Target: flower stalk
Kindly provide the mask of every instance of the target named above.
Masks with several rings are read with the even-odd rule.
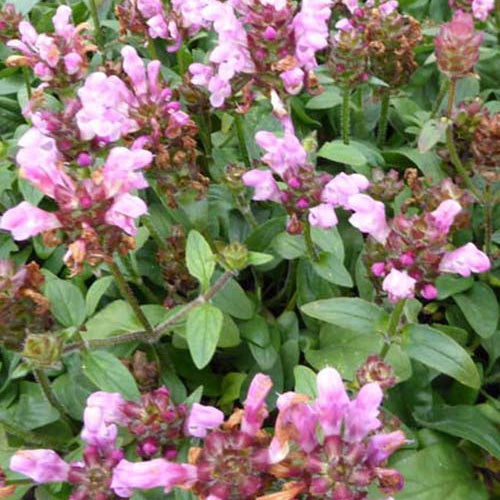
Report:
[[[350,141],[350,90],[347,86],[343,89],[342,112],[342,139],[344,144],[348,145]]]
[[[388,115],[389,107],[390,95],[388,91],[383,91],[381,98],[381,113],[379,122],[378,133],[377,141],[379,145],[383,145],[386,139],[388,124]]]
[[[89,6],[94,26],[95,36],[98,47],[102,52],[104,49],[104,40],[103,40],[101,28],[98,15],[97,6],[95,0],[89,0]]]
[[[404,310],[406,299],[402,299],[397,302],[391,314],[388,325],[387,330],[387,335],[385,339],[385,342],[380,353],[380,357],[382,360],[386,357],[391,346],[392,340],[396,333],[402,315]]]

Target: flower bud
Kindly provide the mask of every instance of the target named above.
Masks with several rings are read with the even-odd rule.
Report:
[[[22,355],[36,365],[43,367],[52,367],[57,365],[60,359],[61,353],[61,347],[62,343],[61,339],[51,334],[29,334],[26,339]]]
[[[233,243],[226,245],[221,252],[221,256],[229,269],[237,271],[244,269],[248,263],[249,254],[248,250],[245,245],[238,242],[233,242]]]

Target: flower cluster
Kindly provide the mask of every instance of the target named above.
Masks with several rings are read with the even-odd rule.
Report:
[[[488,17],[494,8],[494,0],[449,0],[449,5],[459,10],[466,12],[472,12],[475,19],[482,21],[486,21]]]
[[[183,39],[188,36],[193,36],[203,28],[210,28],[210,23],[200,15],[201,10],[209,4],[209,0],[173,0],[168,8],[159,0],[125,0],[116,6],[116,13],[120,23],[122,33],[129,31],[133,33],[145,34],[152,39],[159,38],[167,41],[167,51],[172,52],[179,50]]]
[[[22,15],[16,12],[14,4],[10,3],[5,3],[0,11],[0,41],[4,43],[13,38],[17,36],[19,24],[22,19]]]
[[[274,133],[263,131],[258,132],[255,137],[257,144],[267,152],[261,159],[271,170],[252,169],[241,176],[245,185],[254,188],[253,199],[259,201],[268,200],[283,204],[290,216],[287,231],[293,234],[301,233],[303,226],[303,220],[306,213],[310,225],[326,229],[334,227],[338,222],[335,208],[339,207],[357,212],[364,209],[362,192],[369,187],[369,180],[361,174],[339,174],[333,178],[328,174],[317,173],[312,165],[308,163],[307,153],[295,134],[289,117],[285,116],[282,120],[284,127],[284,137],[279,139]],[[276,173],[284,183],[280,186],[273,177]],[[351,218],[351,222],[356,221],[358,217],[355,213]]]
[[[372,277],[376,280],[383,278],[382,289],[387,292],[390,302],[396,302],[401,299],[414,297],[416,293],[428,300],[433,300],[438,296],[434,283],[436,278],[443,273],[455,273],[465,277],[473,273],[481,273],[489,270],[490,262],[487,256],[471,242],[454,250],[449,241],[452,227],[457,228],[467,222],[467,206],[470,202],[469,196],[462,192],[449,179],[444,181],[437,189],[431,189],[419,180],[413,181],[411,186],[414,194],[411,205],[403,206],[401,213],[387,221],[382,203],[378,222],[385,227],[384,237],[380,239],[380,234],[373,234],[373,230],[368,226],[361,230],[373,236],[368,241],[365,261],[370,268]],[[421,209],[420,214],[408,209],[417,206]]]
[[[435,51],[437,64],[441,72],[453,79],[464,77],[468,75],[479,58],[479,48],[483,39],[483,34],[474,31],[474,21],[472,16],[459,10],[455,12],[451,21],[442,25],[438,34],[435,39]]]
[[[75,26],[70,22],[71,10],[68,6],[63,5],[58,8],[52,20],[55,30],[54,35],[38,34],[29,22],[24,20],[19,23],[18,28],[21,38],[8,41],[7,46],[19,52],[23,55],[10,56],[5,63],[9,66],[32,66],[35,75],[45,82],[50,82],[51,86],[63,88],[69,84],[77,82],[85,73],[88,65],[87,54],[96,50],[95,46],[88,41],[81,33],[89,27],[86,23]]]
[[[367,2],[362,7],[356,2],[348,2],[347,6],[350,12],[350,17],[341,18],[336,24],[337,31],[331,41],[331,50],[329,60],[329,66],[336,81],[345,88],[367,80],[369,76],[374,76],[389,84],[391,88],[398,87],[408,82],[417,65],[414,58],[414,48],[422,39],[422,34],[419,22],[410,16],[401,14],[397,11],[398,1],[390,0],[382,3],[377,7],[373,7],[373,2]]]
[[[20,168],[20,175],[45,195],[57,203],[57,211],[51,212],[39,208],[25,201],[5,212],[0,221],[0,228],[11,232],[15,240],[23,240],[41,233],[46,233],[46,243],[59,243],[55,230],[63,230],[70,243],[64,260],[77,273],[85,261],[94,264],[111,256],[114,250],[131,248],[133,241],[128,237],[136,234],[135,219],[148,211],[141,198],[131,194],[132,190],[144,188],[148,185],[144,175],[139,171],[151,163],[152,157],[150,152],[140,149],[131,150],[123,147],[112,148],[103,165],[90,169],[90,165],[84,168],[76,168],[63,161],[54,139],[42,134],[37,128],[31,128],[19,140],[20,149],[16,158]]]
[[[289,392],[278,397],[278,411],[273,437],[261,428],[268,415],[266,399],[272,387],[271,378],[259,373],[252,380],[242,409],[236,409],[225,423],[223,413],[215,408],[194,403],[188,415],[185,405],[172,405],[167,388],[161,388],[142,397],[139,403],[124,401],[118,393],[97,392],[88,397],[81,436],[86,445],[82,461],[67,464],[53,450],[20,450],[12,457],[10,467],[14,471],[23,473],[38,483],[65,481],[75,486],[70,500],[128,498],[137,490],[162,487],[167,494],[175,487],[191,489],[199,499],[219,500],[293,498],[303,493],[308,498],[365,498],[367,486],[376,481],[383,493],[390,495],[402,489],[403,479],[397,471],[385,467],[388,457],[407,442],[402,431],[397,430],[387,433],[376,432],[384,425],[378,415],[383,393],[379,383],[365,380],[356,398],[350,401],[339,373],[331,368],[326,368],[317,375],[318,397],[312,403],[306,395]],[[140,462],[132,462],[123,458],[123,451],[117,447],[117,425],[128,428],[138,440],[138,454],[145,458],[160,453],[160,457]],[[189,463],[175,463],[179,438],[191,436],[203,439],[200,445],[189,450]],[[377,367],[368,371],[372,374],[381,372],[382,362],[378,361]],[[269,491],[281,489],[281,493],[264,494]]]
[[[32,262],[17,268],[12,261],[5,259],[0,259],[0,316],[2,320],[0,324],[0,341],[9,348],[19,350],[23,344],[28,331],[38,333],[45,331],[52,323],[52,318],[49,312],[50,306],[48,299],[41,294],[41,289],[44,282],[44,277],[36,263]]]
[[[223,2],[213,0],[202,10],[202,17],[211,22],[218,37],[218,45],[209,55],[209,64],[193,63],[189,68],[192,84],[207,88],[210,93],[210,102],[213,107],[221,107],[229,97],[242,90],[244,102],[240,109],[245,110],[253,101],[252,88],[257,87],[265,90],[276,89],[283,90],[285,94],[297,94],[305,86],[309,88],[314,86],[316,81],[311,71],[317,66],[315,54],[327,46],[328,30],[327,24],[330,14],[331,0],[304,0],[296,13],[289,0],[262,0]]]

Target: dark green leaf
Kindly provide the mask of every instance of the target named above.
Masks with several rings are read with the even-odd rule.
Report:
[[[70,282],[58,278],[54,276],[46,280],[45,289],[45,294],[51,303],[51,310],[55,317],[62,325],[67,327],[72,326],[80,326],[85,321],[86,315],[86,310],[85,301],[80,289]]]
[[[352,287],[353,283],[352,278],[340,259],[336,255],[326,252],[322,252],[320,255],[318,260],[312,262],[313,268],[320,277],[332,283],[345,287]]]
[[[90,287],[87,292],[86,299],[86,314],[90,317],[94,312],[98,305],[100,300],[107,290],[113,281],[113,276],[105,276],[95,281]]]
[[[321,157],[333,161],[353,166],[360,166],[365,165],[367,161],[365,156],[352,144],[346,145],[340,139],[325,143],[316,154]]]
[[[209,245],[204,238],[198,231],[192,230],[188,235],[186,247],[186,264],[191,275],[197,278],[200,282],[203,290],[209,289],[211,278],[215,269],[215,260],[214,255]]]

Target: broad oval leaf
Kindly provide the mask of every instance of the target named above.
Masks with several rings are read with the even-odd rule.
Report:
[[[106,292],[109,287],[113,281],[113,276],[105,276],[95,281],[90,287],[87,292],[86,299],[86,310],[87,316],[91,316],[94,312],[98,305],[100,300]]]
[[[480,387],[480,377],[476,367],[469,354],[454,340],[440,331],[424,325],[410,324],[405,328],[405,332],[408,336],[406,351],[410,357],[455,379],[463,384],[476,389]]]
[[[140,394],[135,380],[129,371],[120,360],[110,353],[105,351],[86,352],[82,356],[82,371],[99,389],[109,392],[119,392],[126,400],[134,400],[139,398]]]
[[[326,252],[322,252],[320,255],[318,260],[311,263],[317,275],[331,283],[346,287],[352,287],[353,283],[352,279],[348,271],[343,264],[340,258],[333,254]]]
[[[365,165],[367,161],[365,156],[352,144],[346,145],[340,140],[334,140],[323,145],[317,154],[321,157],[333,161],[353,166],[360,166]]]
[[[212,358],[219,340],[224,318],[223,313],[216,307],[208,303],[194,309],[189,313],[186,323],[186,337],[192,359],[195,365],[200,369],[206,366]]]
[[[86,307],[83,295],[79,288],[70,282],[58,278],[54,276],[48,279],[44,289],[46,297],[50,300],[51,306],[51,311],[59,322],[65,327],[74,326],[80,326],[85,321],[86,315]]]
[[[367,334],[372,333],[377,330],[379,323],[388,316],[380,307],[374,304],[358,298],[345,298],[341,297],[337,298],[315,301],[304,305],[300,308],[305,314],[314,318],[357,332]]]

